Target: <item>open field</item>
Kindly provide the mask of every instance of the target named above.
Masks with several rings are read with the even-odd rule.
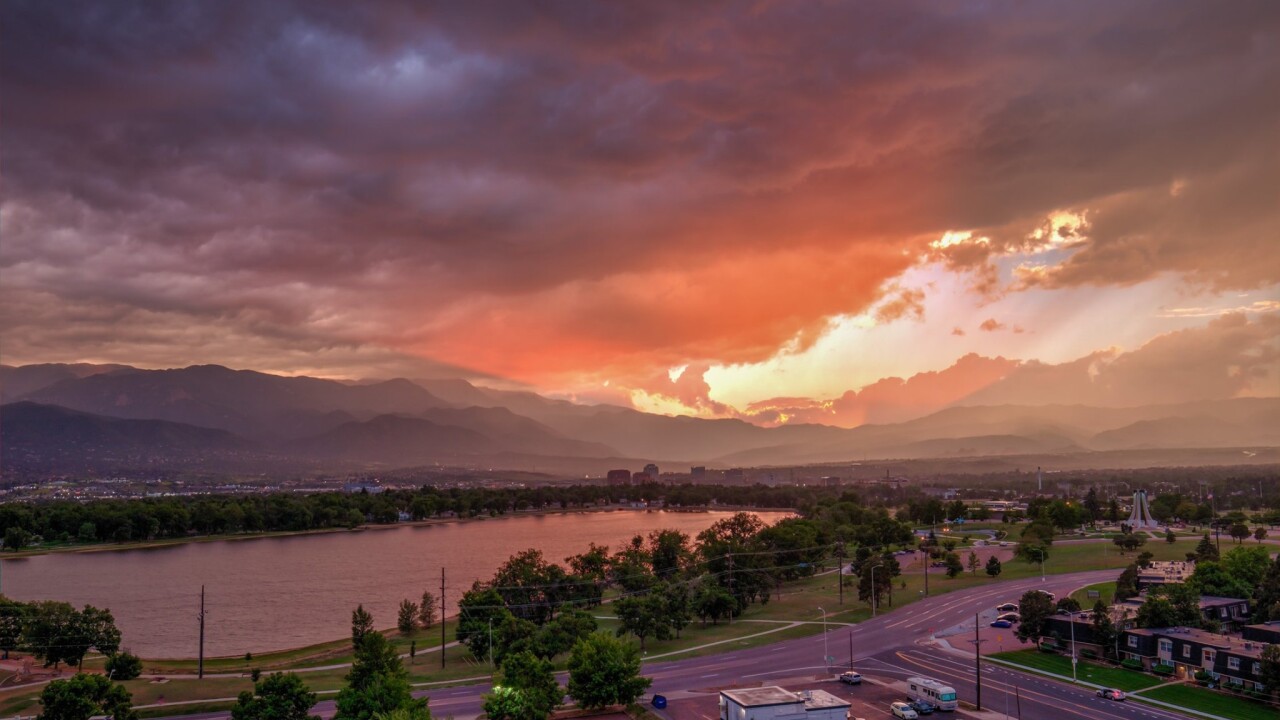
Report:
[[[1072,593],[1071,597],[1077,601],[1083,609],[1091,609],[1099,599],[1105,604],[1110,606],[1114,600],[1116,582],[1108,582],[1091,585]],[[1088,595],[1089,591],[1096,591],[1100,595],[1096,598],[1090,598]]]

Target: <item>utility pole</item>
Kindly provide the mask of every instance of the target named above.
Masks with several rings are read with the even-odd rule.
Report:
[[[734,593],[734,583],[733,556],[732,552],[727,552],[728,570],[728,581],[730,594],[733,599],[733,605],[730,609],[730,613],[728,619],[728,624],[732,625],[734,610],[737,605],[736,595]]]
[[[872,598],[872,618],[876,616],[877,607],[878,591],[875,581],[875,571],[878,567],[874,564],[870,566],[870,587]]]
[[[1073,675],[1073,683],[1078,682],[1077,671],[1077,665],[1078,661],[1075,637],[1075,616],[1073,612],[1068,618],[1071,629],[1071,660]]]
[[[849,670],[852,671],[853,669],[853,656],[854,652],[853,647],[853,630],[851,627],[848,632],[849,652]]]
[[[981,698],[982,691],[981,678],[980,647],[981,643],[986,641],[980,638],[979,614],[975,614],[975,639],[971,641],[974,645],[975,649],[975,676],[977,692],[976,695],[976,710],[982,711]]]
[[[824,669],[829,668],[829,651],[827,629],[827,619],[826,612],[820,605],[818,608],[822,615],[823,625],[823,630],[824,666],[823,664]]]
[[[200,610],[198,615],[199,625],[199,643],[198,666],[198,679],[203,679],[204,642],[205,632],[205,619],[206,615],[205,608],[205,587],[203,584],[201,588]]]
[[[441,572],[440,601],[441,624],[441,647],[440,651],[441,663],[441,668],[445,668],[446,658],[446,640],[445,619],[446,615],[445,610],[445,569],[442,565]]]
[[[844,574],[844,546],[842,542],[838,547],[838,562],[839,562],[837,570],[838,576],[839,600],[839,604],[843,606],[843,588],[844,582],[843,578]]]
[[[929,596],[929,586],[928,582],[929,572],[929,568],[931,557],[930,551],[926,549],[924,552],[925,555],[924,560],[924,595],[927,599]]]

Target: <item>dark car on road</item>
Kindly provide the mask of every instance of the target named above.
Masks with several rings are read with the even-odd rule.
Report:
[[[912,701],[908,704],[920,715],[925,715],[932,714],[937,708],[930,702],[921,699]]]
[[[990,623],[990,627],[997,628],[1012,628],[1013,624],[1011,621],[1004,619],[998,619]]]
[[[1019,606],[1014,603],[1005,603],[994,608],[999,612],[1005,613],[1006,612],[1016,612],[1019,610]]]

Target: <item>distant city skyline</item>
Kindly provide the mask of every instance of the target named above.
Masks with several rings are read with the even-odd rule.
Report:
[[[0,330],[4,363],[95,362],[154,368],[206,364],[335,378],[450,377],[662,413],[741,418],[761,424],[900,422],[958,403],[1133,406],[1280,394],[1280,7],[1268,2],[891,3],[567,4],[112,3],[8,2],[0,9],[5,190],[0,199]]]

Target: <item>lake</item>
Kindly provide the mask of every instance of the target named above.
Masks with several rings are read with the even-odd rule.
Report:
[[[446,573],[446,610],[453,615],[457,599],[478,579],[488,579],[510,555],[530,547],[541,550],[548,561],[563,563],[564,558],[585,551],[591,541],[615,549],[634,535],[671,527],[693,536],[731,512],[618,511],[515,516],[472,521],[296,536],[193,543],[154,548],[85,553],[57,553],[0,561],[0,591],[18,600],[51,599],[110,608],[124,636],[124,646],[142,657],[194,657],[197,653],[200,585],[206,588],[206,656],[238,655],[298,647],[348,636],[351,612],[360,602],[373,614],[376,628],[393,628],[401,599],[418,600],[425,589],[439,596],[441,567]],[[755,513],[771,524],[791,514],[782,512]]]

